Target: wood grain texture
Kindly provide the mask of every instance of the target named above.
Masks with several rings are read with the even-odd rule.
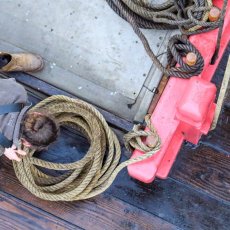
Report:
[[[50,202],[41,200],[30,194],[18,181],[13,172],[11,162],[6,159],[2,159],[0,163],[0,189],[5,192],[9,193],[41,209],[70,223],[77,225],[84,229],[104,230],[119,229],[149,229],[147,230],[156,229],[160,229],[171,230],[178,229],[177,227],[149,213],[117,199],[105,194],[86,201],[76,202]]]
[[[166,180],[160,180],[156,179],[152,184],[145,184],[130,178],[124,169],[108,192],[112,195],[126,202],[134,205],[162,218],[175,225],[183,229],[222,230],[228,230],[230,223],[230,206],[227,204],[210,196],[201,189],[194,189],[194,187],[190,185],[186,186],[186,185],[174,179],[169,178]]]
[[[55,216],[85,229],[176,229],[177,226],[183,229],[222,230],[229,229],[230,222],[229,187],[229,163],[230,141],[229,131],[230,97],[228,94],[217,129],[211,133],[208,137],[202,139],[201,144],[196,149],[192,149],[193,146],[184,146],[177,160],[169,179],[165,180],[156,180],[150,184],[144,184],[130,178],[125,169],[120,173],[111,187],[106,193],[93,199],[87,201],[67,203],[61,202],[49,202],[40,200],[32,195],[20,185],[13,172],[11,163],[5,159],[0,159],[0,189],[17,197]],[[74,161],[82,157],[88,148],[87,141],[83,138],[63,129],[62,136],[55,145],[51,146],[48,153],[41,153],[36,155],[42,158],[56,162],[69,162]],[[131,156],[124,148],[122,141],[123,131],[116,131],[121,142],[123,155],[122,162]],[[43,93],[54,90],[57,90],[48,87],[42,81]],[[220,71],[217,75],[218,83],[221,79],[221,71],[224,72],[224,68],[222,64]],[[20,81],[25,81],[29,86],[31,78],[28,82],[25,76],[19,76]],[[119,121],[117,126],[120,127],[124,124]],[[37,99],[31,98],[36,103]],[[35,84],[35,78],[32,83]]]
[[[171,177],[180,181],[186,184],[192,185],[199,189],[201,189],[205,192],[215,197],[224,201],[230,202],[230,157],[209,147],[204,146],[202,145],[197,148],[192,149],[191,145],[187,146],[185,145],[182,149],[176,161],[170,176]]]
[[[76,230],[81,228],[64,221],[38,209],[30,205],[3,192],[0,192],[0,226],[1,230],[12,230],[16,229],[27,230],[45,230],[49,229],[64,230]]]
[[[222,109],[217,125],[216,129],[212,131],[206,136],[203,137],[201,143],[205,143],[204,144],[209,146],[214,149],[227,155],[230,155],[230,83],[229,83]],[[217,98],[221,87],[221,86],[224,74],[225,74],[226,67],[230,52],[230,42],[216,71],[212,81],[214,82],[217,87],[218,92],[217,94]]]
[[[163,94],[165,88],[169,80],[170,79],[166,76],[163,76],[157,89],[156,88],[156,93],[152,100],[152,101],[149,107],[148,112],[150,114],[152,114],[158,103],[162,94]]]
[[[183,229],[218,229],[225,230],[230,223],[230,210],[228,205],[208,195],[202,187],[195,189],[194,185],[190,183],[186,184],[173,178],[162,181],[158,180],[151,184],[144,184],[130,178],[125,169],[120,173],[109,190],[101,196],[83,202],[63,203],[60,202],[56,203],[42,201],[32,195],[20,185],[13,172],[11,162],[3,158],[0,160],[0,189],[11,194],[48,212],[67,221],[77,225],[85,229],[131,229],[173,229],[177,226]],[[88,149],[87,141],[82,137],[75,134],[64,128],[60,137],[56,144],[51,146],[48,152],[37,154],[40,158],[56,162],[71,162],[81,158]],[[124,148],[122,141],[123,132],[117,131],[122,148],[122,161],[129,159],[129,154]]]
[[[187,185],[194,187],[210,195],[222,200],[224,202],[230,202],[230,105],[230,85],[229,83],[228,88],[219,119],[215,130],[211,131],[207,136],[203,136],[198,146],[194,146],[188,143],[183,146],[172,170],[170,177],[180,181]],[[221,87],[222,81],[229,56],[230,50],[230,45],[229,45],[214,76],[213,81],[216,85],[218,90],[218,94]]]
[[[214,149],[225,154],[230,156],[230,85],[229,83],[228,91],[226,95],[220,116],[216,127],[215,130],[211,131],[207,136],[202,138],[201,143],[203,143],[206,145],[208,145]]]

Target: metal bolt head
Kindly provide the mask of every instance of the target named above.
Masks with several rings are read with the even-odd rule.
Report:
[[[209,13],[209,20],[210,22],[214,22],[218,20],[220,16],[220,10],[216,7],[212,7]]]
[[[187,65],[192,66],[196,64],[197,60],[197,55],[195,53],[191,52],[189,52],[186,56],[186,63]]]
[[[154,148],[156,146],[157,142],[157,138],[154,136],[148,136],[146,139],[146,145],[151,148]]]

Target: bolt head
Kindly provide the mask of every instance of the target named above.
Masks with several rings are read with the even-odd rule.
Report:
[[[220,12],[221,13],[219,9],[216,7],[212,7],[209,13],[209,20],[210,22],[214,22],[218,20],[220,16]]]
[[[196,64],[197,60],[197,55],[195,53],[191,52],[189,52],[186,56],[186,63],[187,65],[192,66]]]

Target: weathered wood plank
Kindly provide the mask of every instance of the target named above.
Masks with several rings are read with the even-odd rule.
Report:
[[[228,86],[228,92],[226,93],[226,97],[224,101],[221,113],[216,127],[215,130],[211,131],[208,135],[207,137],[203,137],[202,140],[203,143],[210,146],[215,149],[220,151],[226,154],[226,155],[230,155],[230,108],[230,83]]]
[[[221,152],[227,154],[225,155],[230,155],[230,102],[230,85],[229,83],[228,88],[226,94],[226,98],[225,98],[220,116],[217,125],[216,129],[210,132],[207,136],[202,138],[202,142],[206,145],[208,145],[214,149]],[[225,74],[226,67],[230,52],[230,42],[219,65],[212,81],[216,84],[218,91],[218,95],[220,90],[224,74]]]
[[[197,148],[192,149],[191,146],[189,147],[184,146],[180,153],[179,157],[176,161],[170,176],[171,177],[180,181],[187,184],[195,186],[197,188],[201,189],[207,193],[223,200],[230,202],[230,169],[229,171],[230,163],[230,157],[229,157],[222,153],[214,150],[212,148],[201,145]]]
[[[138,208],[105,194],[86,201],[76,202],[50,202],[41,200],[30,194],[18,181],[13,172],[11,162],[3,158],[0,163],[0,189],[5,192],[6,192],[54,215],[64,220],[77,225],[85,229],[103,230],[120,229],[167,229],[171,230],[178,229],[177,227],[165,221],[164,220]]]
[[[221,112],[224,103],[225,97],[226,99],[227,92],[230,87],[230,57],[229,55],[225,72],[223,78],[221,88],[220,88],[218,97],[216,105],[216,109],[214,119],[212,125],[211,130],[214,130],[216,128],[218,120],[219,120],[219,116]]]
[[[31,229],[36,230],[45,230],[49,229],[66,230],[71,230],[69,229],[76,230],[81,228],[64,221],[38,209],[22,201],[3,192],[0,192],[0,226],[1,230],[12,230],[16,229],[31,230]]]
[[[167,229],[175,228],[175,224],[183,229],[228,229],[230,222],[230,207],[224,189],[228,187],[229,181],[226,175],[224,178],[221,172],[226,173],[226,165],[223,161],[226,155],[216,153],[213,149],[208,152],[205,158],[202,152],[196,154],[196,159],[189,160],[192,156],[184,156],[180,154],[178,161],[179,166],[174,167],[175,170],[180,170],[181,164],[188,168],[192,165],[195,168],[199,170],[200,165],[205,166],[202,162],[209,164],[210,168],[203,168],[205,172],[202,178],[207,176],[206,180],[199,180],[199,174],[195,181],[188,177],[193,175],[198,171],[187,170],[190,172],[189,176],[185,175],[181,175],[177,177],[174,171],[170,175],[170,179],[163,181],[157,180],[153,183],[148,185],[139,182],[132,179],[127,175],[127,171],[123,170],[107,193],[89,201],[69,203],[52,203],[44,201],[40,201],[19,185],[12,171],[11,166],[7,161],[0,162],[0,187],[4,191],[14,194],[23,199],[57,216],[60,216],[67,221],[73,221],[84,228],[87,223],[87,228],[102,229],[110,228],[121,229],[128,229],[143,228],[145,220],[150,218],[150,229],[154,228]],[[87,150],[87,146],[82,138],[71,137],[71,134],[66,134],[65,140],[60,139],[56,147],[51,147],[48,155],[40,156],[50,160],[64,162],[76,159],[79,152],[79,157]],[[216,149],[219,148],[221,153],[229,153],[229,132],[222,132],[227,126],[229,117],[226,117],[222,127],[220,127],[216,137],[203,140],[205,144],[213,145]],[[212,170],[214,166],[219,171],[209,175],[205,174],[207,169]],[[158,216],[174,225],[164,222],[156,225],[161,219],[155,219]],[[129,154],[123,148],[123,161]],[[108,195],[110,194],[124,201],[124,203]],[[143,217],[141,210],[147,210],[143,213],[147,217]],[[226,102],[225,108],[229,108],[228,102]],[[213,153],[217,160],[213,162]],[[196,161],[202,155],[201,160]],[[128,206],[129,212],[125,211]],[[219,144],[214,142],[220,140]],[[222,188],[217,187],[219,183]],[[213,181],[215,181],[214,186],[212,185]],[[59,149],[58,153],[55,149]],[[157,216],[152,216],[151,213]],[[132,207],[137,206],[137,208]]]

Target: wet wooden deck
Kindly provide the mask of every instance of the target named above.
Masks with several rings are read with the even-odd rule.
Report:
[[[0,229],[7,229],[87,229],[102,230],[125,229],[206,229],[225,230],[229,229],[230,221],[230,118],[230,91],[224,103],[223,110],[217,128],[201,140],[199,146],[195,146],[185,143],[167,180],[158,180],[148,185],[139,182],[130,178],[125,169],[121,172],[109,190],[96,198],[85,201],[68,203],[64,202],[49,202],[40,200],[32,195],[20,185],[13,171],[11,162],[2,157],[0,164]],[[81,156],[87,149],[87,143],[82,137],[78,137],[65,128],[58,143],[49,150],[49,154],[40,154],[40,157],[55,161],[65,162],[74,160]],[[102,111],[108,121],[112,124],[122,143],[122,136],[126,130],[130,129],[131,124],[106,112]],[[219,87],[230,50],[229,46],[213,81],[215,81]],[[31,86],[27,89],[32,92],[32,88],[36,88],[34,84],[37,80],[29,76],[21,75],[13,75],[21,82]],[[48,87],[41,82],[37,82],[42,94],[53,94],[56,89]],[[130,156],[122,144],[123,160]],[[33,92],[30,99],[36,102],[42,95],[36,96]],[[59,151],[54,151],[57,146]]]
[[[10,52],[32,52],[41,55],[45,61],[45,67],[42,72],[35,73],[36,77],[49,83],[83,99],[101,107],[131,121],[142,121],[148,109],[162,75],[155,67],[145,51],[142,44],[137,37],[130,25],[113,11],[105,1],[97,0],[92,1],[78,0],[58,0],[60,1],[46,0],[35,1],[27,0],[14,0],[12,1],[1,1],[0,14],[0,27],[3,33],[0,33],[0,50]],[[150,42],[151,47],[154,53],[158,55],[162,63],[166,63],[167,58],[165,52],[167,48],[168,38],[176,31],[158,30],[145,30],[144,32]],[[153,0],[159,3],[166,0]]]

